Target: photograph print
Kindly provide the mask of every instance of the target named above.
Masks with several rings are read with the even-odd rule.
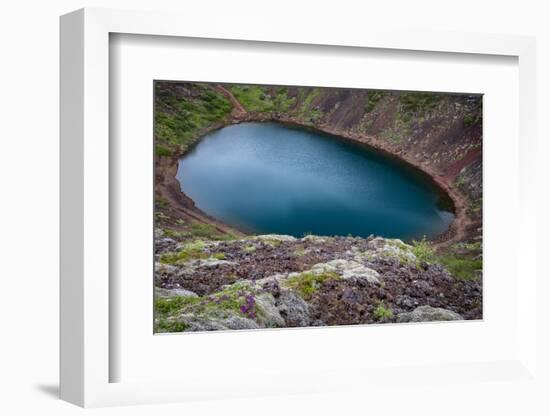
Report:
[[[214,83],[154,80],[154,333],[174,333],[206,331],[475,320],[482,319],[482,95],[477,94]]]

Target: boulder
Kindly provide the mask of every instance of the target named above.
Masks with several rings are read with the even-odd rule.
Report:
[[[260,235],[256,237],[255,238],[259,240],[266,241],[271,241],[290,242],[294,242],[298,240],[294,237],[289,235],[269,234],[266,234],[264,235]]]
[[[225,330],[256,329],[260,328],[258,324],[251,319],[246,318],[233,313],[224,313],[226,314],[214,315],[207,315],[185,314],[181,315],[177,320],[182,323],[186,326],[186,331],[202,331]]]
[[[284,320],[287,327],[299,327],[308,326],[310,322],[310,313],[308,304],[300,297],[293,292],[289,291],[283,291],[277,300],[277,307],[280,314]]]
[[[311,273],[320,274],[324,272],[334,272],[340,275],[344,279],[354,278],[363,279],[371,283],[380,283],[379,274],[377,271],[367,267],[362,264],[352,260],[338,259],[325,263],[321,263],[314,265],[311,269]]]
[[[414,322],[423,322],[442,321],[463,320],[464,318],[460,315],[453,311],[441,308],[435,308],[428,305],[418,307],[411,312],[401,313],[397,315],[397,322],[401,323]]]
[[[276,305],[275,299],[272,294],[268,293],[262,293],[255,296],[254,300],[257,312],[256,315],[256,320],[258,324],[262,327],[270,328],[277,327],[282,327],[285,325],[285,321],[281,315]]]
[[[191,291],[183,289],[178,288],[176,289],[168,289],[155,287],[155,296],[158,298],[184,297],[197,297],[199,296],[195,293]]]

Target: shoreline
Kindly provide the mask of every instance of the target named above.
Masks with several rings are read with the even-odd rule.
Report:
[[[245,113],[234,107],[232,114],[226,119],[200,131],[190,146],[171,157],[165,157],[155,156],[155,195],[165,198],[174,205],[170,207],[197,221],[214,226],[219,231],[224,233],[231,232],[245,235],[245,233],[214,218],[203,212],[195,205],[194,201],[181,191],[181,185],[176,176],[178,165],[178,161],[194,148],[207,134],[225,127],[246,122],[274,122],[311,130],[320,133],[329,135],[338,140],[343,140],[366,146],[373,151],[380,152],[403,163],[408,167],[415,170],[430,181],[452,201],[454,218],[445,232],[430,240],[437,249],[468,239],[468,228],[475,223],[468,217],[467,211],[469,200],[453,183],[453,177],[446,176],[412,157],[395,150],[375,137],[348,131],[342,131],[326,125],[311,125],[292,118],[278,115],[250,113]]]

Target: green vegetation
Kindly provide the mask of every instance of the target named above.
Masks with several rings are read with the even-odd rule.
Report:
[[[244,251],[248,253],[252,253],[252,252],[256,251],[256,247],[253,245],[248,245],[244,247]]]
[[[287,97],[287,88],[278,88],[273,98],[269,92],[270,87],[247,85],[232,85],[228,88],[235,97],[248,112],[283,112],[288,110],[294,103],[296,99]]]
[[[167,147],[160,145],[156,145],[155,148],[155,153],[157,156],[168,157],[172,156],[173,154],[172,150]],[[171,138],[172,142],[173,141],[177,140],[175,138]],[[165,127],[161,127],[162,130]],[[166,133],[169,134],[171,133]]]
[[[197,221],[193,221],[190,226],[191,229],[190,232],[194,237],[203,238],[213,240],[232,240],[238,238],[234,234],[228,233],[224,234],[218,231],[214,225],[203,223]]]
[[[173,264],[188,261],[194,259],[203,259],[209,257],[209,254],[204,251],[206,245],[202,240],[198,240],[191,243],[186,244],[183,249],[178,252],[170,253],[163,254],[160,258],[160,262],[167,264]]]
[[[169,201],[166,199],[162,197],[156,197],[155,199],[155,203],[156,207],[161,208],[167,208],[169,205]]]
[[[392,309],[385,306],[384,302],[381,301],[378,305],[374,311],[374,316],[375,316],[377,320],[383,320],[390,319],[393,317],[393,313]]]
[[[199,297],[186,297],[156,298],[154,306],[157,319],[156,332],[180,332],[185,330],[189,327],[179,319],[181,315],[222,317],[232,314],[246,317],[251,319],[257,316],[263,316],[263,312],[258,306],[255,300],[257,293],[247,282],[237,282],[213,294]]]
[[[160,156],[168,156],[173,154],[172,149],[177,146],[185,149],[193,142],[201,129],[220,121],[230,113],[232,106],[228,99],[222,94],[203,84],[188,84],[189,89],[194,93],[190,96],[180,96],[165,83],[156,83],[156,101],[155,122],[156,154]]]
[[[294,250],[293,254],[298,257],[300,257],[304,256],[306,252],[304,246],[302,245],[297,245]]]
[[[434,261],[435,251],[432,245],[427,240],[426,236],[422,236],[424,237],[418,241],[413,239],[413,245],[411,251],[416,256],[419,261],[424,262],[429,262]]]
[[[365,112],[369,113],[374,110],[374,109],[378,103],[386,94],[385,92],[381,91],[369,91],[367,96],[367,100],[365,108]]]
[[[435,250],[425,237],[419,241],[413,241],[413,245],[412,252],[415,254],[419,261],[423,261],[429,263],[437,263],[442,265],[456,278],[466,280],[476,279],[478,271],[482,269],[482,258],[477,254],[481,248],[481,243],[473,243],[470,245],[465,244],[453,247],[446,253],[440,255],[436,254]],[[456,251],[463,250],[469,251],[466,253],[454,252]]]
[[[188,297],[177,296],[175,297],[167,298],[157,297],[155,300],[155,310],[158,314],[165,315],[169,315],[182,309],[188,306],[196,303],[200,301],[200,298],[196,297]]]
[[[165,333],[182,332],[188,329],[188,325],[180,321],[168,320],[164,318],[160,318],[156,325],[156,332]]]
[[[433,93],[427,93],[411,92],[409,93],[404,93],[400,94],[400,110],[399,110],[405,121],[409,121],[413,115],[420,113],[426,113],[435,110],[439,105],[444,95]]]
[[[383,130],[379,135],[385,140],[390,141],[396,143],[401,143],[410,137],[411,131],[408,121],[406,121],[398,117],[395,120],[393,126],[388,127]]]
[[[321,88],[300,88],[299,92],[301,100],[301,104],[296,112],[299,117],[304,118],[308,117],[313,118],[319,118],[321,114],[319,110],[315,108],[311,108],[314,100],[319,96],[321,92]]]
[[[298,275],[288,278],[284,283],[285,286],[297,292],[304,300],[309,300],[325,281],[332,280],[337,280],[341,278],[336,272],[325,272],[318,274],[310,272],[305,272]]]
[[[482,269],[482,264],[483,262],[481,258],[471,258],[464,256],[460,256],[450,253],[438,257],[437,262],[445,266],[447,269],[454,277],[465,280],[471,280],[477,278],[477,272]]]
[[[274,247],[278,247],[284,242],[282,240],[271,238],[263,238],[261,241],[270,246],[276,248]]]
[[[464,115],[463,122],[465,127],[470,127],[478,123],[481,119],[481,112],[477,112],[479,113],[470,114],[472,113]]]

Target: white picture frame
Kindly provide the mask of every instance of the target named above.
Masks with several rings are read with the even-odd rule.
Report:
[[[320,27],[313,26],[307,33],[293,28],[281,32],[276,25],[265,24],[252,30],[245,36],[235,34],[231,26],[222,20],[209,27],[174,14],[100,9],[83,9],[61,17],[61,328],[61,398],[81,406],[100,406],[189,400],[199,398],[229,397],[333,391],[350,388],[351,383],[360,391],[362,387],[387,383],[396,378],[409,382],[429,383],[461,380],[481,386],[483,380],[539,383],[536,358],[537,338],[536,320],[526,318],[536,315],[535,295],[537,279],[535,241],[536,217],[527,213],[535,212],[534,170],[535,166],[535,42],[533,38],[519,36],[411,31],[350,30],[328,34]],[[474,361],[465,363],[445,362],[427,365],[419,361],[414,368],[373,367],[352,369],[347,368],[324,370],[329,377],[319,378],[319,373],[274,374],[252,381],[241,380],[232,384],[228,374],[220,374],[218,380],[195,378],[175,381],[111,382],[110,366],[117,358],[110,346],[110,311],[114,308],[109,278],[112,265],[109,252],[110,230],[110,199],[109,116],[109,36],[114,33],[259,42],[277,42],[282,44],[329,45],[336,47],[372,48],[390,50],[429,51],[444,54],[503,55],[517,58],[519,70],[519,162],[520,166],[517,267],[523,271],[516,298],[517,348],[506,359]]]

